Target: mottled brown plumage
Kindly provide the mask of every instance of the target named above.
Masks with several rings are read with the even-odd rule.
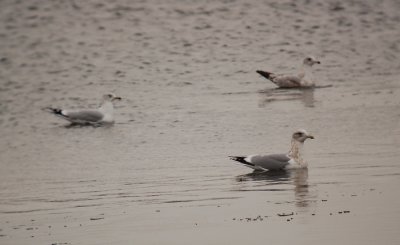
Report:
[[[284,75],[276,74],[271,72],[259,70],[256,71],[257,73],[271,81],[275,84],[280,88],[310,88],[315,86],[315,81],[311,69],[314,64],[320,64],[320,61],[316,60],[314,56],[308,56],[303,60],[303,64],[298,74],[296,75]]]

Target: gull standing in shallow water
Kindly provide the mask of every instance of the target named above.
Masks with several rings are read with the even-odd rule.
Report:
[[[314,137],[308,133],[305,129],[301,129],[293,133],[291,143],[291,148],[288,154],[281,154],[261,155],[239,156],[230,156],[230,159],[241,163],[248,167],[258,170],[266,171],[267,170],[277,170],[299,168],[307,168],[308,164],[303,158],[303,147],[305,140],[309,138],[314,140]]]
[[[121,97],[118,97],[111,93],[103,95],[103,100],[100,107],[98,109],[76,110],[68,110],[56,108],[52,108],[50,107],[45,109],[55,115],[64,119],[68,121],[72,124],[85,125],[95,125],[110,124],[114,123],[114,117],[113,113],[114,111],[114,107],[113,102],[116,100],[121,100]]]
[[[316,58],[312,56],[308,56],[303,60],[303,64],[298,74],[296,75],[281,75],[273,73],[267,71],[257,70],[257,73],[271,81],[275,84],[280,88],[310,88],[315,86],[315,81],[312,72],[312,66],[315,64],[320,64],[321,62],[316,59]]]

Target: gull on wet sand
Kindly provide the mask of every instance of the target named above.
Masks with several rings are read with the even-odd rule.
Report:
[[[103,95],[102,99],[102,103],[98,109],[74,110],[68,110],[56,108],[49,107],[44,109],[47,111],[70,122],[71,124],[86,125],[93,125],[112,124],[114,121],[114,117],[113,113],[114,111],[114,107],[113,102],[117,100],[121,100],[122,98],[111,93]]]
[[[270,170],[279,170],[299,168],[307,168],[308,166],[307,162],[303,158],[303,146],[306,139],[314,139],[314,137],[305,130],[301,129],[294,132],[292,136],[291,145],[290,151],[286,154],[255,155],[245,156],[229,156],[230,159],[241,163],[250,168],[263,171]]]
[[[312,73],[312,65],[321,63],[315,57],[311,56],[307,56],[304,60],[299,72],[297,75],[284,75],[276,74],[271,72],[259,70],[255,71],[262,76],[266,78],[275,84],[280,88],[310,88],[315,86],[315,80]]]

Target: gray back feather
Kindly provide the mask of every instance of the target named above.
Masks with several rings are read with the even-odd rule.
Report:
[[[296,87],[301,86],[301,78],[297,76],[279,76],[272,80],[279,86],[282,87]]]
[[[285,154],[272,154],[270,155],[256,155],[251,157],[250,162],[257,166],[259,166],[265,169],[274,170],[281,169],[290,163],[289,162],[290,158]]]
[[[68,112],[66,116],[69,120],[74,121],[94,122],[97,122],[101,120],[104,116],[101,112],[94,110],[82,110],[84,111]]]

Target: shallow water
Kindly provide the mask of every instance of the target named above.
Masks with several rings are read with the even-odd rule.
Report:
[[[340,4],[335,1],[224,1],[220,2],[168,1],[138,1],[133,3],[123,0],[114,2],[78,1],[1,1],[0,6],[0,168],[0,244],[234,244],[246,243],[301,244],[398,244],[400,221],[399,174],[400,119],[399,4],[395,1],[349,1]],[[304,127],[317,138],[306,142],[309,170],[258,174],[229,160],[228,155],[287,152],[292,131]],[[42,111],[47,105],[74,108],[97,106],[100,95],[110,90],[125,99],[116,105],[116,124],[111,127],[65,127],[65,122]],[[314,71],[321,87],[311,90],[279,90],[254,72],[261,68],[291,73],[305,54],[315,54],[323,63]]]

